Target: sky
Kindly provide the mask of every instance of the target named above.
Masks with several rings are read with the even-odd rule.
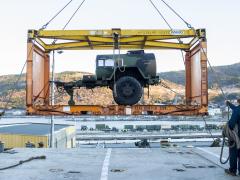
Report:
[[[240,17],[240,0],[203,0],[199,1],[191,0],[165,0],[195,28],[206,28],[208,44],[208,57],[212,65],[226,65],[240,62],[240,35],[240,25],[239,21]],[[10,0],[0,2],[0,28],[1,35],[0,52],[1,56],[0,61],[0,75],[13,74],[19,74],[27,56],[27,33],[28,29],[39,29],[60,9],[66,4],[69,0]],[[167,29],[166,25],[154,9],[148,0],[87,0],[66,29],[110,29],[114,28],[129,29]],[[113,53],[110,51],[65,51],[60,55],[56,54],[56,72],[69,71],[77,71],[94,72],[95,66],[95,59],[97,54]],[[157,72],[163,72],[184,69],[180,51],[166,50],[160,50],[158,51],[147,51],[155,53],[157,60]],[[72,4],[49,25],[46,29],[61,29],[81,2],[83,0],[73,0]],[[186,25],[170,11],[166,7],[160,0],[152,0],[164,15],[174,29],[186,29]]]

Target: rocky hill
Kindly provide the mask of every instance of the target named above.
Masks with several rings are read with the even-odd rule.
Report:
[[[208,75],[209,87],[212,88],[216,87],[218,83],[217,84],[216,78],[216,76],[219,81],[221,86],[224,87],[231,86],[240,87],[240,63],[237,63],[235,64],[223,66],[217,66],[213,67],[213,71],[209,68],[208,71]],[[185,85],[185,71],[172,71],[170,72],[159,73],[159,76],[164,79],[166,79],[177,84]]]
[[[240,63],[226,66],[220,66],[214,67],[215,74],[214,75],[210,69],[209,72],[209,94],[210,100],[214,102],[219,103],[223,102],[223,98],[219,90],[218,84],[215,80],[215,76],[218,77],[221,85],[229,98],[235,98],[240,95]],[[15,75],[7,75],[3,76],[0,76],[0,108],[4,107],[10,96],[12,94],[11,100],[7,107],[24,108],[25,104],[25,75],[21,76],[19,82],[16,86],[15,82],[18,80],[19,76]],[[78,104],[94,104],[105,105],[114,103],[111,90],[107,88],[96,88],[92,90],[87,90],[83,88],[75,92],[75,98]],[[169,90],[163,87],[159,86],[151,86],[150,89],[150,94],[148,98],[147,88],[145,90],[145,94],[144,99],[146,104],[160,103],[165,102],[173,102],[176,98],[176,94]],[[160,78],[172,89],[180,94],[184,95],[185,73],[184,71],[175,71],[169,72],[159,73]],[[91,74],[86,72],[74,72],[66,71],[68,72],[56,73],[56,79],[63,81],[71,81],[81,79],[84,74]],[[66,104],[68,100],[68,96],[64,93],[58,93],[56,96],[56,102],[60,104]]]
[[[213,69],[208,68],[208,76],[209,92],[210,100],[215,103],[221,103],[225,100],[221,93],[219,88],[222,87],[227,98],[230,99],[240,98],[240,62],[235,64],[223,66],[217,66],[213,67]],[[159,73],[159,76],[164,79],[166,79],[177,84],[183,85],[184,87],[185,81],[185,71],[171,71],[173,72],[169,72]]]

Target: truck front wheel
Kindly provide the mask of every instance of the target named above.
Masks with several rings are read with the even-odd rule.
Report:
[[[137,103],[138,103],[142,96],[142,87],[138,80],[136,78],[129,76],[124,76],[119,79],[118,79],[114,88],[113,89],[113,97],[116,103],[120,105],[133,105]]]

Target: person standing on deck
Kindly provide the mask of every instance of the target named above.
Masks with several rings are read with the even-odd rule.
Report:
[[[237,171],[237,169],[240,176],[240,149],[237,149],[236,143],[235,146],[229,148],[229,154],[230,160],[229,158],[230,167],[229,169],[225,169],[225,173],[230,174],[228,175],[236,176]],[[236,106],[231,103],[228,101],[226,101],[226,105],[230,107],[232,110],[232,114],[230,120],[228,121],[228,125],[231,130],[233,130],[236,124],[237,126],[238,124],[238,135],[240,138],[240,99],[237,100],[238,105]],[[232,142],[230,142],[230,145],[234,143]]]

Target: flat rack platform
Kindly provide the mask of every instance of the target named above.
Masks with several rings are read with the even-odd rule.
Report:
[[[94,115],[183,115],[187,116],[196,115],[206,115],[208,114],[208,110],[207,106],[189,105],[134,105],[132,106],[114,105],[103,106],[99,105],[73,105],[75,106],[62,105],[46,106],[37,105],[33,106],[27,107],[27,114],[30,115],[85,115],[89,114]]]

